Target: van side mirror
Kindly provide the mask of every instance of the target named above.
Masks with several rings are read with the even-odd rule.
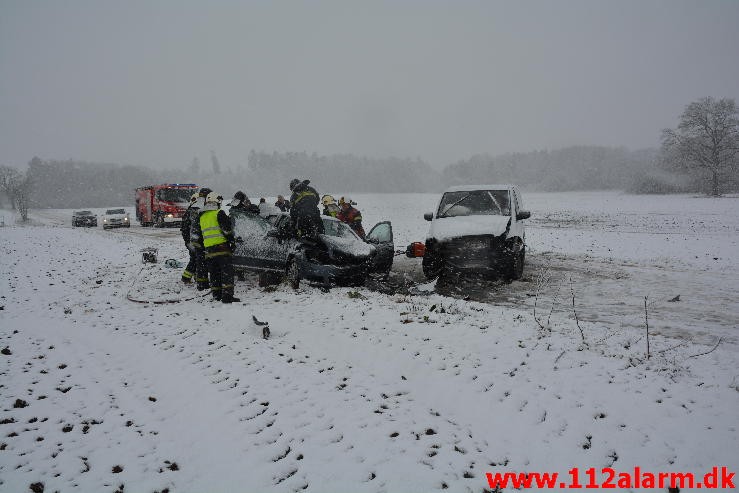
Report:
[[[432,221],[433,217],[433,213],[432,212],[428,212],[423,215],[425,216],[423,216],[426,221]]]
[[[517,221],[518,220],[522,220],[530,218],[531,214],[530,211],[519,211],[516,216]]]

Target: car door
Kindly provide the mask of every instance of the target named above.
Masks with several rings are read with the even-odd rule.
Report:
[[[256,270],[281,270],[285,269],[287,243],[277,235],[277,229],[265,219],[257,215],[243,212],[232,212],[232,222],[235,236],[242,239],[236,245],[234,252],[234,264]]]
[[[379,273],[386,274],[391,270],[394,257],[394,246],[392,226],[390,221],[384,221],[375,225],[366,236],[366,242],[375,246],[377,252],[372,261],[370,271],[374,273]]]

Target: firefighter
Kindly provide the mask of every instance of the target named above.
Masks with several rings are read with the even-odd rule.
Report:
[[[219,300],[225,303],[239,302],[241,300],[234,297],[234,272],[232,262],[232,254],[235,242],[230,219],[226,213],[220,207],[223,198],[215,192],[210,192],[206,198],[203,210],[199,216],[199,220],[206,260],[209,268],[211,290],[214,300]]]
[[[357,204],[347,197],[341,197],[339,201],[339,205],[341,209],[337,217],[339,219],[350,226],[354,232],[364,240],[365,238],[365,232],[362,226],[362,217],[360,211],[352,206]]]
[[[231,207],[229,213],[232,211],[246,212],[254,214],[259,214],[259,207],[254,204],[253,205],[243,191],[237,191],[234,196],[231,202],[227,205]],[[233,217],[230,213],[231,217]]]
[[[280,195],[278,195],[277,200],[274,205],[282,212],[284,212],[289,211],[290,207],[290,205],[289,201],[285,200],[284,196]]]
[[[199,193],[196,192],[192,194],[189,205],[182,217],[182,221],[180,231],[186,247],[189,253],[189,261],[182,275],[182,282],[189,284],[192,282],[192,278],[196,271],[196,255],[195,248],[190,245],[190,236],[191,224],[193,217],[197,217],[200,208],[198,203]]]
[[[251,203],[243,191],[236,191],[232,200],[228,205],[230,206],[229,215],[232,227],[235,227],[236,215],[243,213],[250,215],[254,215],[259,214],[259,207]],[[235,274],[241,282],[245,280],[245,275],[243,270],[235,270]]]
[[[323,211],[323,215],[333,217],[337,217],[340,211],[340,209],[335,200],[333,196],[329,195],[324,195],[321,200],[324,207]]]
[[[195,274],[197,289],[201,291],[209,288],[208,269],[204,249],[202,242],[202,234],[199,219],[199,212],[193,215],[190,222],[190,241],[189,245],[195,253]],[[211,188],[203,187],[198,194],[198,205],[203,204],[208,194],[212,192]]]
[[[310,181],[306,180],[292,179],[289,186],[292,193],[290,201],[291,206],[290,211],[290,216],[299,239],[316,239],[317,235],[324,233],[324,227],[318,207],[319,201],[319,194],[314,188],[309,186]]]

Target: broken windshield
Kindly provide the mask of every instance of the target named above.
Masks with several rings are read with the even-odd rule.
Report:
[[[441,218],[457,216],[484,215],[510,215],[510,203],[508,190],[476,190],[472,191],[465,191],[447,192],[443,196],[437,212],[437,217]]]
[[[324,235],[335,237],[356,239],[360,239],[352,229],[344,223],[339,221],[324,219],[323,222],[325,231]]]

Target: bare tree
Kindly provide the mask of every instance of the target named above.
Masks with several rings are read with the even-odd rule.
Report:
[[[218,159],[214,150],[211,149],[210,152],[211,159],[213,167],[213,171],[214,175],[216,175],[220,174],[221,170],[220,164]]]
[[[715,196],[720,195],[719,178],[725,172],[736,171],[739,161],[739,111],[733,99],[714,100],[710,96],[689,104],[681,116],[677,129],[664,129],[662,137],[662,147],[665,154],[675,156],[678,166],[706,170],[712,174],[711,193]]]
[[[25,223],[28,219],[28,212],[30,195],[32,191],[32,182],[27,173],[25,174],[17,184],[15,191],[15,200],[18,211],[21,216],[21,221]]]
[[[27,222],[28,209],[30,194],[32,190],[32,183],[27,173],[22,173],[15,169],[5,166],[0,166],[0,187],[9,199],[13,210],[18,210],[21,215],[21,221]]]
[[[192,161],[189,168],[189,172],[193,175],[195,176],[199,175],[200,171],[200,164],[199,157],[195,156]]]
[[[6,166],[0,166],[0,187],[10,202],[12,210],[15,210],[16,206],[16,199],[15,194],[17,186],[22,180],[21,174],[17,169]]]

